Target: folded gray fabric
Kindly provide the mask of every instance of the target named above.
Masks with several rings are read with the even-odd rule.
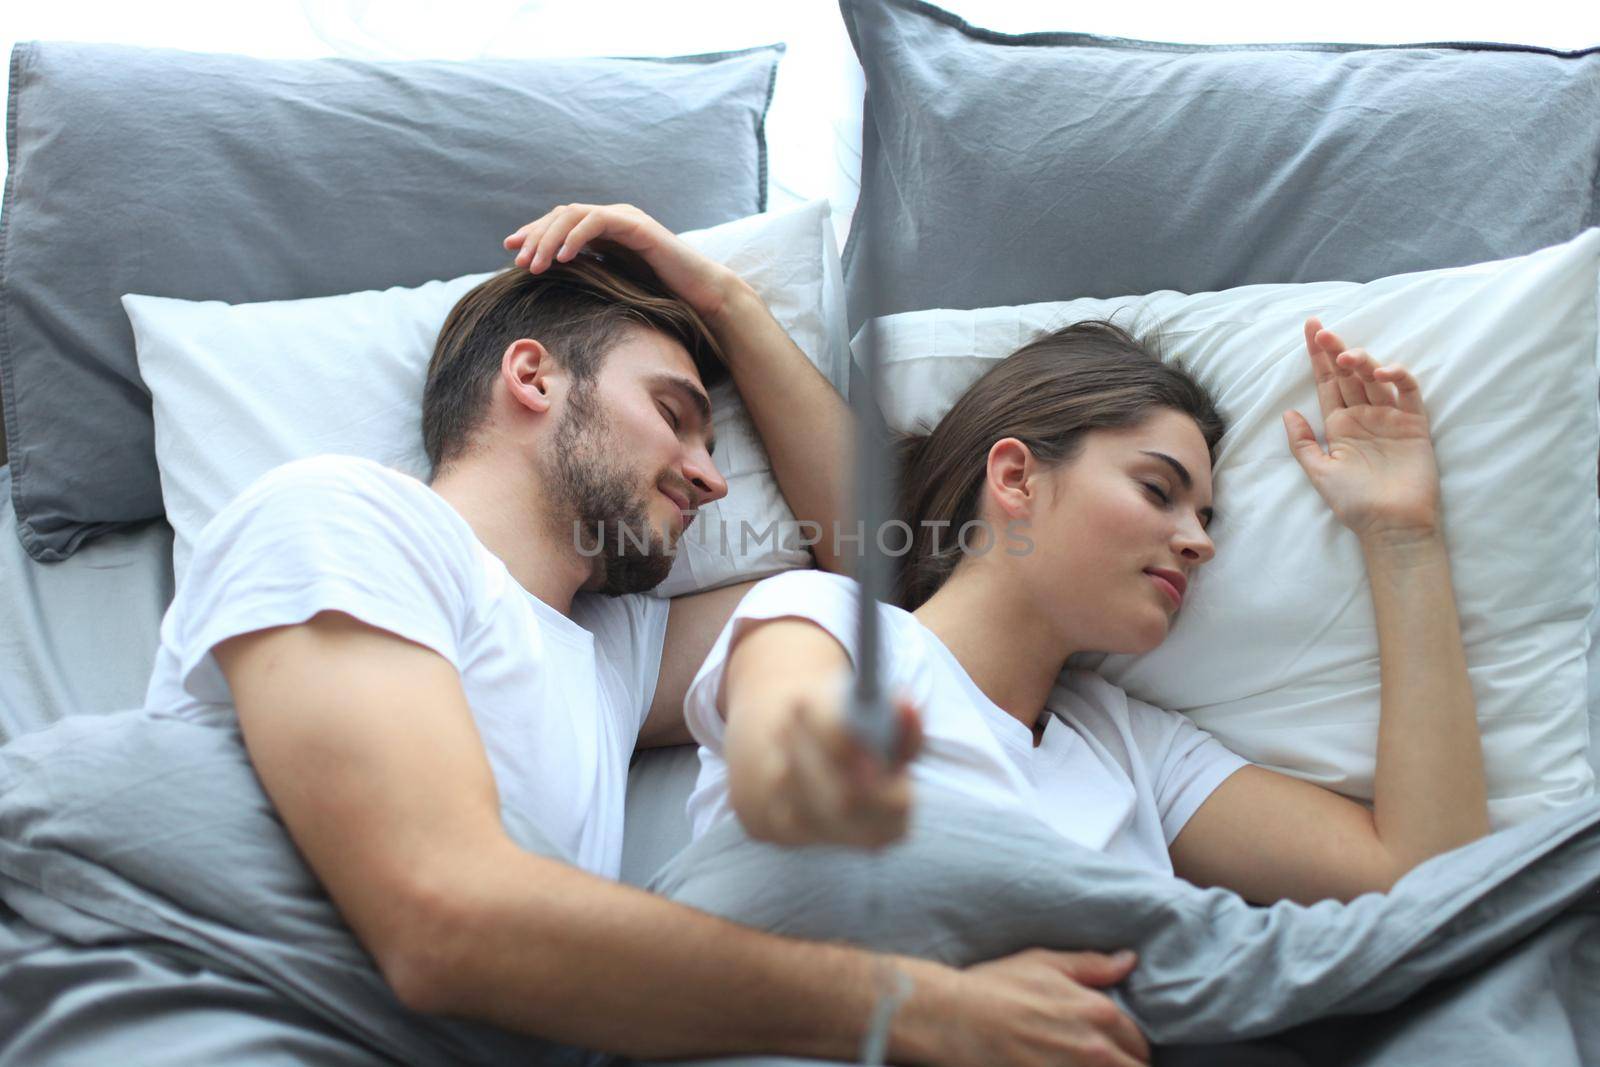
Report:
[[[485,1026],[412,1012],[399,1003],[300,857],[255,776],[231,715],[203,725],[136,710],[71,718],[0,747],[0,1067],[70,1064],[314,1063],[335,1065],[505,1063],[577,1065],[595,1062],[596,1055]],[[507,829],[523,848],[560,858],[556,849],[526,822],[506,813]]]
[[[837,939],[964,966],[1030,947],[1139,951],[1139,965],[1112,994],[1155,1045],[1240,1041],[1289,1030],[1320,1019],[1389,1011],[1436,982],[1458,980],[1456,992],[1428,1009],[1453,1020],[1455,1044],[1491,1058],[1448,1061],[1502,1063],[1508,1042],[1523,1050],[1519,1062],[1600,1064],[1600,931],[1600,799],[1564,809],[1433,859],[1413,870],[1387,894],[1369,894],[1349,903],[1251,905],[1235,894],[1137,870],[1065,840],[1035,821],[924,789],[907,841],[876,856],[840,849],[782,849],[750,841],[731,820],[691,845],[657,876],[651,888],[681,902],[767,930],[804,938]],[[1343,1020],[1293,1035],[1308,1050],[1337,1047],[1339,1054],[1309,1062],[1409,1064],[1444,1061],[1387,1058],[1369,1028]],[[1544,997],[1541,1025],[1510,1031],[1502,1003],[1508,995],[1521,1004]],[[1371,1025],[1401,1031],[1424,1010],[1413,1005]],[[1428,1046],[1430,1028],[1405,1033],[1413,1048]]]

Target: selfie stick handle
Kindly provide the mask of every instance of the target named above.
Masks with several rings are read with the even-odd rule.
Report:
[[[892,597],[890,567],[876,545],[894,495],[894,480],[888,457],[888,436],[877,400],[880,393],[880,367],[875,324],[869,324],[860,336],[857,355],[862,377],[852,391],[851,406],[855,416],[854,490],[859,552],[856,563],[858,619],[855,680],[849,704],[849,722],[859,740],[886,763],[892,761],[897,741],[896,718],[881,681],[882,641],[878,604]]]

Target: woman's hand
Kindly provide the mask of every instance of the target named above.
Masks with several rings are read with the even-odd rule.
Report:
[[[908,701],[894,702],[900,746],[887,766],[850,730],[845,710],[846,686],[813,683],[793,688],[760,730],[760,752],[750,752],[741,762],[742,773],[730,776],[730,800],[747,829],[756,838],[784,845],[828,844],[878,848],[903,837],[909,822],[911,792],[908,765],[920,749],[922,739],[918,716]],[[729,749],[739,744],[730,725]]]
[[[559,206],[507,236],[502,243],[508,250],[517,249],[514,263],[537,275],[554,262],[568,262],[594,241],[609,241],[638,253],[667,287],[713,326],[740,282],[732,271],[698,252],[640,209],[626,204],[605,205],[573,204]]]
[[[1351,349],[1313,317],[1305,325],[1306,345],[1313,369],[1328,447],[1325,453],[1306,419],[1294,410],[1283,415],[1291,453],[1339,520],[1364,540],[1423,538],[1437,533],[1439,520],[1439,480],[1428,422],[1416,380],[1400,365],[1382,365],[1363,349]]]

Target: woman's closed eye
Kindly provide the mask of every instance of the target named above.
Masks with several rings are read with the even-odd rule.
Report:
[[[1157,484],[1146,482],[1140,483],[1159,499],[1164,506],[1168,505],[1172,502],[1170,495]],[[1214,516],[1202,514],[1200,518],[1200,523],[1202,530],[1208,532]]]

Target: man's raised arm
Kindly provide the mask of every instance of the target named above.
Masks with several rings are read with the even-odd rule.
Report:
[[[812,551],[820,568],[844,574],[833,548],[835,530],[845,514],[852,422],[845,402],[778,323],[758,294],[732,271],[696,251],[649,216],[631,205],[571,205],[560,206],[505,238],[507,249],[520,249],[515,263],[537,273],[554,261],[569,261],[593,240],[613,241],[638,253],[665,284],[699,314],[722,347],[733,380],[769,456],[781,493],[798,519],[817,523],[823,532]]]

